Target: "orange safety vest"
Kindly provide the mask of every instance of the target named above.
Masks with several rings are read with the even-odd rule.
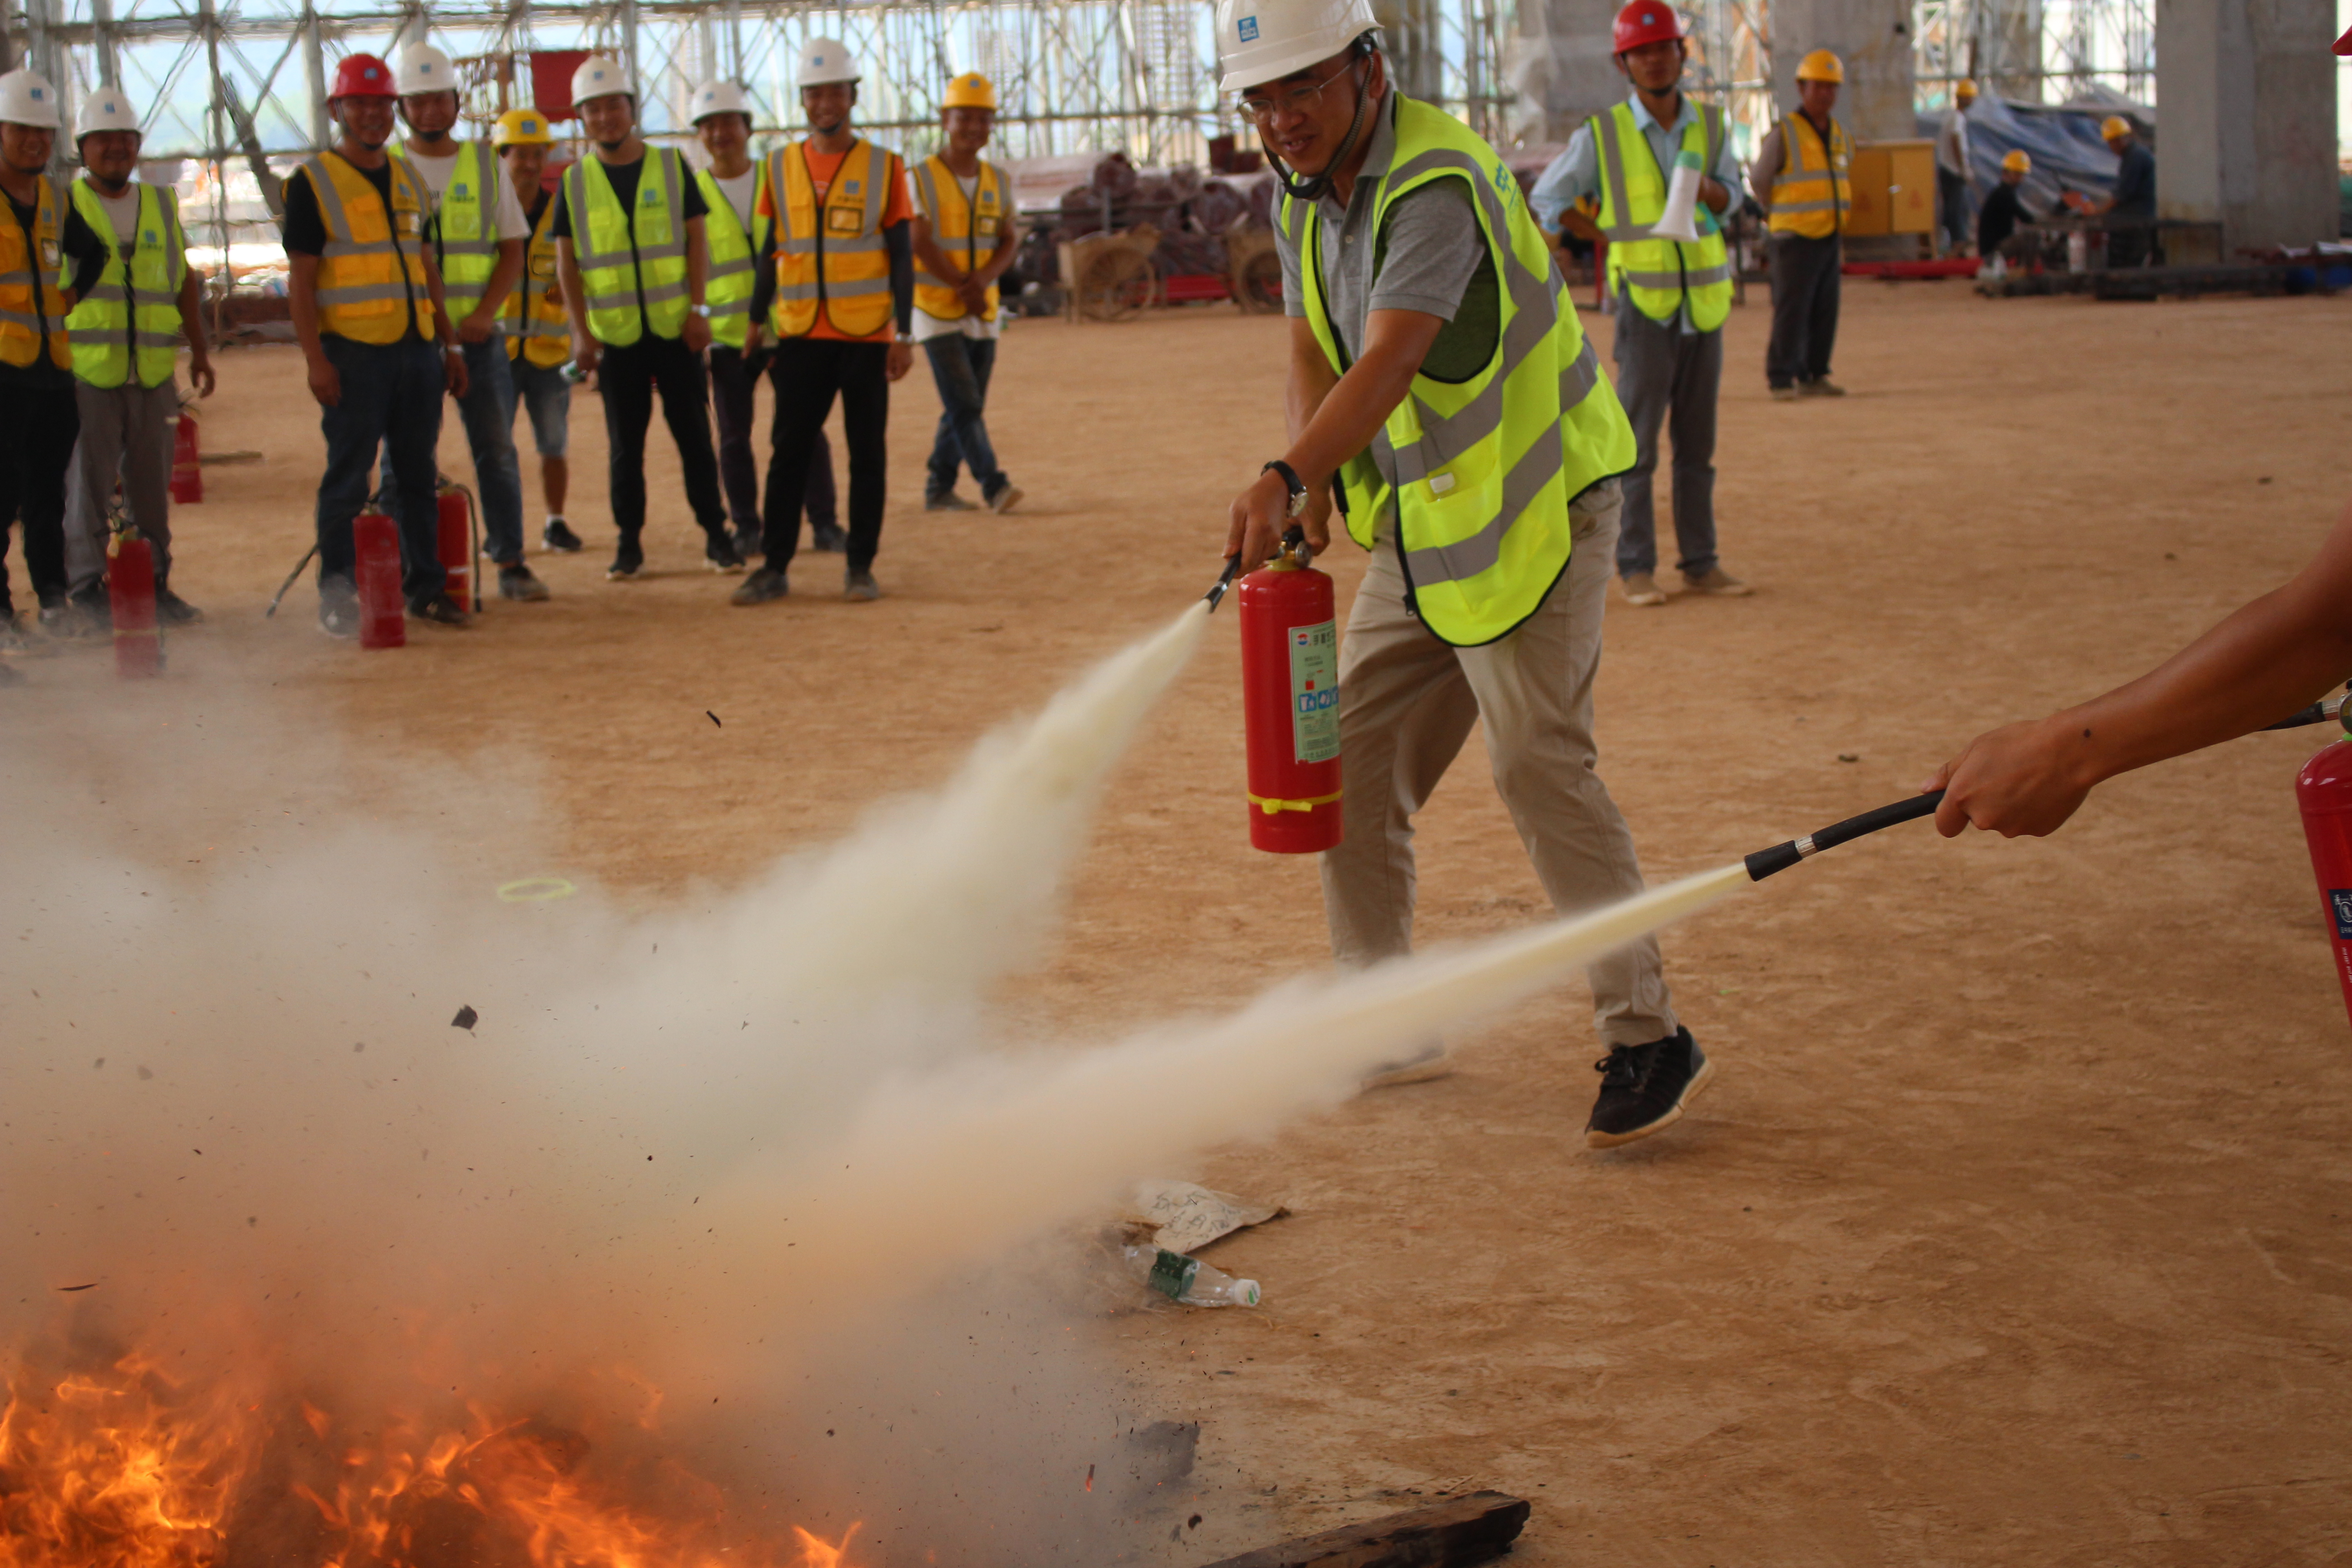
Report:
[[[769,156],[769,189],[774,211],[775,294],[770,315],[772,329],[779,337],[807,335],[822,313],[839,332],[853,338],[866,338],[885,328],[892,317],[888,257],[881,228],[895,182],[904,178],[899,158],[858,139],[844,157],[819,208],[803,143],[793,143]]]
[[[957,176],[936,154],[915,168],[911,184],[929,227],[933,243],[959,263],[967,276],[978,270],[994,254],[998,234],[1009,212],[1008,184],[1002,169],[982,160],[971,200],[968,203]],[[959,292],[922,268],[919,258],[914,304],[936,320],[958,320],[969,313]],[[1001,292],[993,283],[985,291],[982,321],[995,321]]]
[[[412,321],[417,332],[430,342],[437,335],[423,258],[425,214],[428,205],[424,186],[401,158],[390,158],[392,200],[389,212],[373,183],[342,155],[330,152],[312,157],[300,166],[311,185],[327,235],[317,274],[316,293],[320,331],[362,342],[387,345],[401,341]]]
[[[62,259],[58,198],[48,179],[38,179],[34,231],[28,236],[15,216],[13,201],[7,220],[0,223],[0,360],[16,366],[29,366],[38,358],[45,334],[51,363],[64,370],[71,367],[64,303],[58,289],[44,280],[58,275]]]

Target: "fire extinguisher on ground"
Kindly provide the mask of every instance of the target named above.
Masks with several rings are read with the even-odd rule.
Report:
[[[1247,795],[1251,840],[1254,847],[1278,853],[1313,853],[1335,847],[1342,837],[1338,674],[1338,635],[1333,579],[1311,566],[1312,552],[1294,527],[1275,560],[1239,583],[1239,607],[1247,752]]]
[[[2330,937],[2336,970],[2346,996],[2347,1013],[2352,1013],[2352,737],[2329,744],[2311,758],[2299,773],[2295,792]],[[2352,731],[2352,700],[2345,700],[2336,713],[2347,731]]]
[[[370,502],[353,518],[354,572],[361,614],[359,640],[362,648],[392,648],[405,646],[405,626],[399,536],[394,520]]]
[[[481,595],[479,529],[471,491],[444,476],[437,476],[437,555],[446,575],[446,591],[452,601],[469,614],[479,613],[483,606]]]
[[[156,613],[153,547],[119,510],[113,515],[106,581],[118,676],[128,679],[160,677],[164,662],[163,634]]]
[[[169,483],[170,498],[174,504],[194,504],[204,500],[197,424],[192,413],[183,410],[175,418],[173,463]]]

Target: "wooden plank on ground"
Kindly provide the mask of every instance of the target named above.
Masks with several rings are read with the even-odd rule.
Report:
[[[1528,1501],[1490,1490],[1482,1491],[1249,1552],[1211,1564],[1208,1568],[1465,1568],[1491,1562],[1507,1553],[1530,1512]]]

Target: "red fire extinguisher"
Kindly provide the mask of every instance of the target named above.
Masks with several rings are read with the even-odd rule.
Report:
[[[437,511],[437,555],[446,574],[446,591],[452,601],[471,614],[482,610],[479,576],[480,545],[471,491],[445,477],[438,477],[436,486]]]
[[[203,489],[196,421],[192,415],[183,412],[175,420],[173,465],[169,486],[171,500],[175,504],[192,504],[203,501]]]
[[[356,579],[361,613],[360,643],[363,648],[392,648],[404,646],[405,631],[399,536],[394,520],[371,503],[364,506],[352,521]]]
[[[118,676],[124,678],[152,678],[162,674],[164,659],[162,631],[157,619],[152,551],[150,542],[118,515],[109,546],[106,577]]]
[[[2297,779],[2296,792],[2308,847],[2330,934],[2337,975],[2346,994],[2347,1012],[2352,1012],[2352,738],[2325,747],[2304,766]]]
[[[1273,563],[1242,579],[1239,588],[1250,832],[1254,847],[1278,853],[1313,853],[1335,847],[1342,837],[1338,689],[1338,636],[1333,580],[1310,565],[1312,552],[1294,529]]]

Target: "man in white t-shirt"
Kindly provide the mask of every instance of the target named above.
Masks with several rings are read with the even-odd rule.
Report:
[[[498,567],[500,596],[516,601],[544,601],[550,593],[524,563],[523,502],[519,460],[512,437],[516,396],[500,322],[507,296],[521,278],[532,226],[490,143],[459,141],[450,134],[458,119],[457,82],[449,56],[421,41],[404,49],[394,63],[394,85],[407,136],[391,149],[425,186],[433,206],[430,232],[444,283],[447,313],[459,337],[467,374],[467,391],[457,399],[474,469],[487,552]],[[395,492],[388,462],[382,467],[384,503],[392,510]]]
[[[945,142],[940,152],[908,171],[916,202],[911,236],[917,272],[911,334],[929,358],[943,409],[927,476],[925,506],[933,511],[971,509],[953,489],[961,468],[969,467],[990,510],[1007,513],[1024,498],[1000,468],[984,421],[984,405],[1003,322],[997,281],[1018,254],[1008,174],[979,155],[990,140],[996,100],[992,83],[975,72],[954,77],[942,99]]]

